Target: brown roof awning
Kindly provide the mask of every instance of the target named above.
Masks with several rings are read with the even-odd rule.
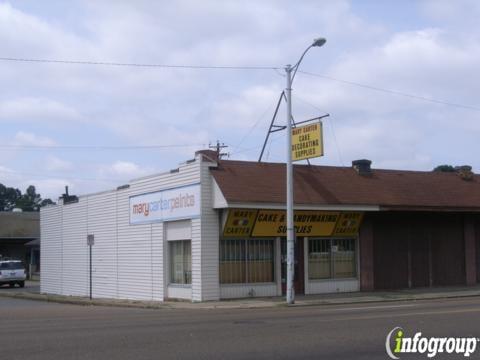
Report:
[[[360,176],[355,169],[347,167],[294,165],[294,199],[296,205],[341,205],[378,206],[382,209],[412,209],[434,211],[442,210],[463,211],[480,211],[480,176],[476,175],[469,181],[464,180],[455,173],[373,169],[371,176]],[[216,168],[211,168],[211,173],[228,203],[271,203],[280,204],[286,201],[286,192],[285,165],[280,163],[265,163],[221,160]]]

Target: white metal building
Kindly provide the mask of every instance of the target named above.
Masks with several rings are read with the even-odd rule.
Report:
[[[91,288],[93,298],[114,298],[162,301],[169,298],[203,301],[254,296],[280,296],[283,291],[284,238],[282,234],[282,200],[266,202],[262,199],[243,201],[225,196],[227,189],[216,180],[213,174],[218,165],[213,152],[201,151],[196,153],[195,158],[168,172],[137,179],[115,190],[77,197],[79,201],[65,202],[60,199],[59,204],[41,209],[41,292],[77,296],[88,296]],[[297,241],[296,292],[304,294],[360,290],[358,230],[364,211],[377,211],[378,206],[349,204],[343,205],[316,204],[314,200],[311,204],[296,205],[299,210]],[[87,235],[93,235],[91,278]],[[248,184],[229,184],[240,189]],[[268,187],[268,179],[257,179]],[[351,228],[341,227],[340,222],[348,223]]]

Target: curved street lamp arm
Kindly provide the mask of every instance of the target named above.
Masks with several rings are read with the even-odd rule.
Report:
[[[297,63],[293,66],[294,71],[292,75],[292,84],[294,79],[300,64],[302,61],[307,52],[313,47],[313,45],[309,45],[311,46],[308,46],[301,56]]]

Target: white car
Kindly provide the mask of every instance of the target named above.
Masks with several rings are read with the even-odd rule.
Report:
[[[10,287],[14,287],[16,283],[23,288],[25,284],[26,275],[26,271],[25,267],[22,262],[23,261],[17,260],[4,260],[0,259],[0,286],[8,283]]]

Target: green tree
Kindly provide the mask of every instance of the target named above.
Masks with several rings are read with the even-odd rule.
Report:
[[[455,170],[454,166],[445,164],[437,166],[433,169],[433,171],[438,172],[455,172]]]
[[[0,183],[0,211],[11,211],[16,205],[16,203],[21,196],[21,191],[18,189],[7,187]]]
[[[50,199],[42,199],[40,194],[37,193],[35,186],[31,185],[27,187],[25,194],[22,194],[19,189],[11,188],[7,187],[0,183],[0,211],[11,211],[15,208],[19,208],[23,211],[38,211],[43,206],[55,203]]]

